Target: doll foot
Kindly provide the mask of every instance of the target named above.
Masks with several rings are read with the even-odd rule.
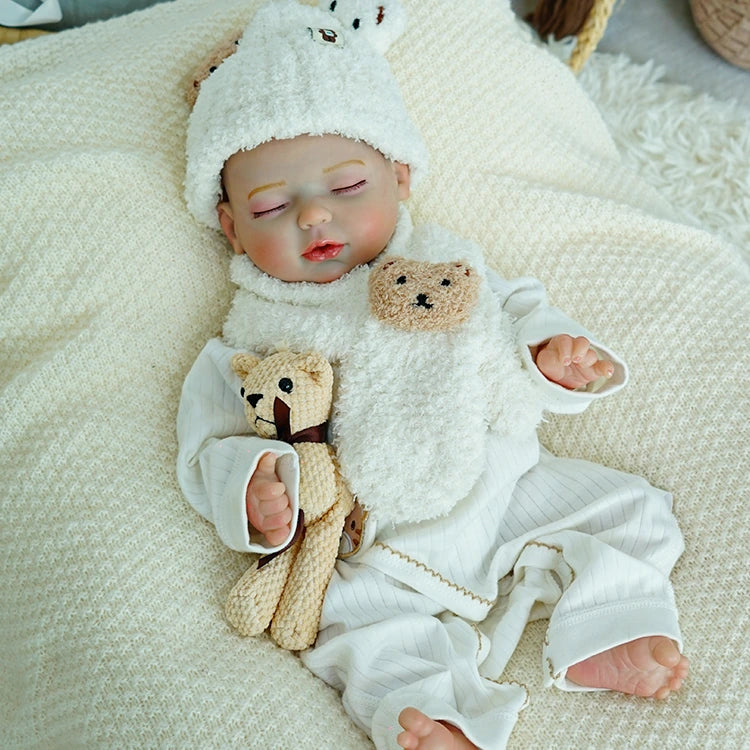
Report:
[[[651,636],[637,639],[617,646],[588,658],[570,667],[567,671],[567,678],[577,684],[588,687],[604,688],[642,697],[651,697],[662,700],[680,688],[687,675],[689,666],[688,659],[681,654],[675,642],[664,636]]]
[[[397,741],[400,747],[406,750],[477,750],[476,746],[467,739],[459,729],[449,724],[433,720],[414,708],[406,708],[399,714],[399,722],[404,730],[398,737]]]

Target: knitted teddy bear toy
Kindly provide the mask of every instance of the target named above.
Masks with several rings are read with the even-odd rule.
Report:
[[[311,646],[317,635],[323,599],[335,563],[344,521],[353,508],[353,499],[339,473],[333,448],[326,443],[327,421],[332,401],[333,371],[327,360],[317,353],[298,354],[283,350],[262,359],[249,354],[236,354],[232,360],[232,367],[242,380],[241,392],[248,421],[259,436],[284,441],[293,445],[299,457],[299,513],[296,536],[284,550],[261,557],[240,579],[231,591],[225,608],[228,619],[243,635],[258,635],[270,626],[271,637],[282,648],[297,651]]]

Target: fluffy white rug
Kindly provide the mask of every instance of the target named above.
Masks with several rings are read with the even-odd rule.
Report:
[[[661,193],[686,220],[709,230],[736,246],[746,260],[750,261],[750,110],[730,101],[722,101],[696,92],[687,86],[670,83],[664,80],[664,70],[650,63],[643,65],[632,63],[627,57],[594,53],[580,75],[580,82],[599,109],[626,163]]]

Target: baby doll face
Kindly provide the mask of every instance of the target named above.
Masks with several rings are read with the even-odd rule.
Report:
[[[250,151],[236,153],[224,164],[223,179],[228,200],[218,205],[219,221],[235,252],[247,255],[259,269],[272,276],[288,282],[306,281],[326,283],[337,279],[357,266],[371,261],[385,248],[395,228],[399,202],[409,196],[409,170],[405,165],[390,162],[369,145],[333,135],[315,136],[303,135],[292,139],[266,142]]]

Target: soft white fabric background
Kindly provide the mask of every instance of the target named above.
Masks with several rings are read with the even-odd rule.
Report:
[[[0,415],[0,540],[4,563],[0,587],[0,744],[8,748],[365,748],[369,743],[347,720],[337,696],[264,638],[244,640],[233,634],[221,615],[225,596],[248,562],[220,544],[213,529],[188,508],[176,485],[174,420],[181,381],[204,341],[218,332],[230,299],[225,242],[189,219],[181,195],[186,108],[181,91],[197,61],[256,4],[242,0],[177,0],[137,14],[0,49],[0,178],[4,193],[0,209]],[[663,705],[610,694],[576,695],[541,690],[541,623],[532,624],[506,675],[528,686],[532,699],[510,739],[512,748],[740,748],[748,721],[747,589],[748,407],[747,394],[748,270],[737,251],[699,230],[670,221],[676,215],[652,189],[622,167],[601,119],[568,70],[518,34],[510,8],[494,0],[466,4],[409,0],[410,28],[389,57],[433,155],[432,175],[410,202],[415,219],[433,219],[486,245],[491,262],[507,276],[530,272],[546,282],[552,300],[627,357],[633,377],[628,389],[582,416],[552,420],[542,438],[555,452],[583,456],[635,472],[672,491],[688,545],[674,578],[693,675],[682,693]]]

